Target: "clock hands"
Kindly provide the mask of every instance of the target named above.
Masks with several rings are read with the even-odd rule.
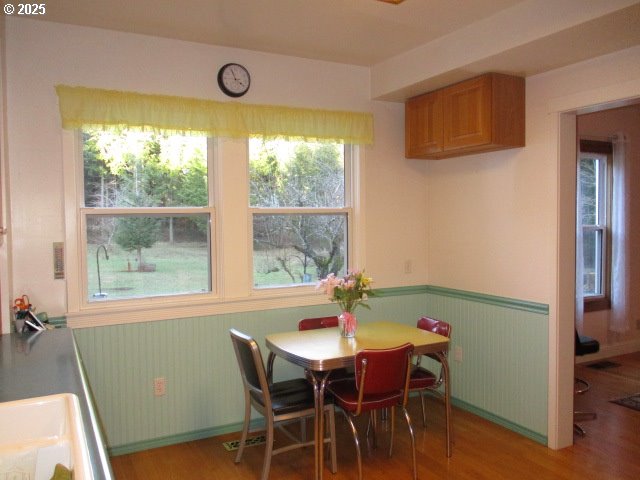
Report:
[[[250,82],[250,77],[248,71],[240,65],[236,64],[227,64],[222,67],[218,73],[218,82],[223,92],[230,96],[237,97],[244,95],[249,88]]]
[[[234,79],[239,85],[243,87],[245,86],[245,82],[244,79],[236,77],[235,70],[236,69],[232,67],[231,70],[232,74],[234,77]]]

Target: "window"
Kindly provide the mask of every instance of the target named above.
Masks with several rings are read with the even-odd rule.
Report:
[[[578,223],[581,227],[582,241],[582,252],[583,294],[585,301],[585,310],[608,308],[609,303],[610,255],[609,241],[610,177],[612,148],[609,142],[581,141],[580,146],[579,166],[578,211]]]
[[[249,205],[252,218],[253,246],[253,286],[257,288],[290,286],[314,283],[329,273],[342,274],[347,270],[349,251],[349,233],[352,213],[350,180],[351,176],[351,147],[335,143],[316,143],[252,138],[249,142]]]
[[[82,129],[83,188],[80,212],[81,225],[80,229],[85,302],[96,302],[212,292],[212,276],[211,224],[214,212],[209,199],[207,138],[203,137],[172,136],[121,130],[96,130]]]
[[[363,249],[354,248],[362,237],[361,194],[357,180],[362,170],[359,146],[373,143],[373,115],[369,113],[247,104],[56,85],[63,129],[66,286],[69,325],[77,327],[160,320],[266,308],[294,307],[318,304],[318,297],[313,288],[305,288],[329,272],[344,273],[348,264],[364,265]],[[250,140],[258,132],[267,138],[317,139],[321,143]],[[139,129],[151,129],[155,134],[138,134]]]

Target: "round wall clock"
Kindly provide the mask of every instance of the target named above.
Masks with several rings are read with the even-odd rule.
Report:
[[[221,67],[218,73],[217,79],[220,89],[227,95],[233,97],[241,97],[248,92],[250,85],[250,75],[247,69],[242,65],[235,63],[228,63]]]

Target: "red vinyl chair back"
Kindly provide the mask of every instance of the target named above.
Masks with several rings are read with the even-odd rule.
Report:
[[[448,323],[425,316],[419,319],[417,323],[418,328],[450,338],[451,331],[451,327]]]
[[[390,409],[390,427],[391,435],[389,443],[389,457],[392,453],[394,429],[394,414],[396,405],[401,408],[407,424],[411,438],[411,446],[413,470],[413,480],[417,479],[416,455],[415,450],[415,438],[410,417],[406,409],[408,394],[409,376],[411,369],[411,356],[414,348],[412,344],[408,343],[394,348],[375,350],[363,350],[357,353],[355,359],[355,374],[348,378],[329,383],[328,389],[332,394],[335,402],[343,411],[351,429],[356,447],[358,467],[358,479],[362,480],[362,464],[359,439],[353,418],[364,412],[370,412],[374,414],[377,409]],[[373,429],[375,437],[375,425]]]
[[[410,358],[410,353],[413,349],[412,344],[406,344],[396,348],[380,350],[363,350],[357,353],[355,361],[356,379],[357,379],[356,388],[361,391],[365,399],[369,395],[392,394],[397,393],[400,399],[406,388],[408,362]],[[393,400],[389,401],[393,404]]]
[[[417,328],[418,328],[434,333],[451,338],[451,333],[452,329],[450,324],[446,322],[429,317],[424,316],[420,318],[417,323]],[[427,354],[427,356],[435,360],[439,361],[435,355],[431,354]],[[440,381],[438,385],[442,382]]]
[[[413,345],[409,343],[394,348],[374,350],[363,350],[357,353],[355,359],[355,374],[329,384],[329,389],[334,396],[335,402],[345,411],[356,417],[362,412],[385,408],[394,407],[398,405],[405,407],[408,396],[408,386],[411,355],[413,351]]]
[[[326,317],[306,318],[299,321],[298,326],[299,331],[316,329],[323,328],[327,328],[338,327],[338,316],[328,316]]]

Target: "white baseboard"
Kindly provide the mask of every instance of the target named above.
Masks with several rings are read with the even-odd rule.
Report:
[[[576,363],[586,363],[617,356],[636,352],[640,351],[640,338],[612,345],[601,345],[600,349],[597,353],[581,356],[576,356]]]

